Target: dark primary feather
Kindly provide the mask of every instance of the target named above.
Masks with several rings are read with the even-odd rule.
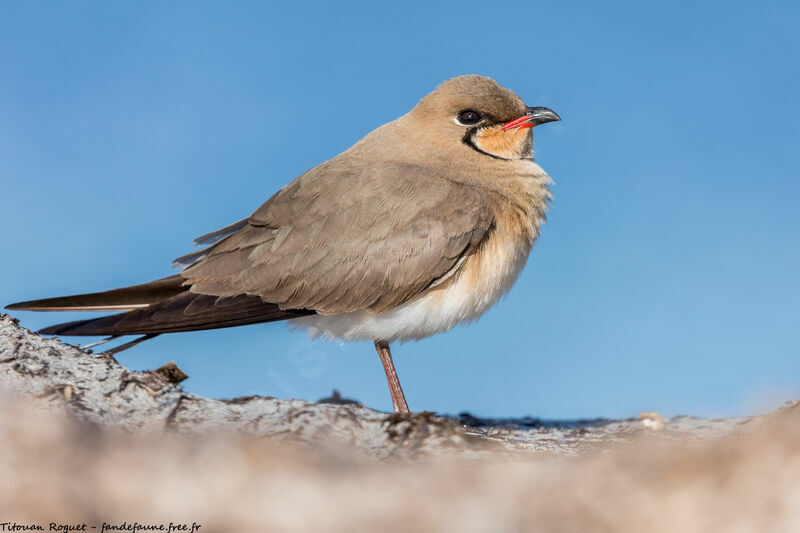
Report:
[[[179,275],[175,275],[147,283],[101,292],[42,299],[15,303],[7,306],[6,309],[13,310],[58,311],[98,311],[134,309],[155,303],[187,291],[188,287],[182,285],[186,280]]]
[[[276,304],[265,303],[259,297],[243,295],[229,298],[222,298],[185,292],[178,295],[147,307],[115,315],[61,324],[43,329],[38,333],[56,335],[106,335],[117,336],[133,334],[156,334],[222,328],[282,320],[308,315],[314,312],[303,310],[283,311]]]
[[[220,328],[280,320],[302,316],[313,313],[305,310],[283,311],[275,304],[263,302],[259,297],[244,295],[226,298],[190,293],[181,276],[175,275],[148,283],[104,292],[46,299],[12,304],[6,308],[42,311],[53,310],[88,311],[132,309],[128,312],[98,318],[59,324],[43,329],[39,333],[58,335],[105,335],[152,334]]]

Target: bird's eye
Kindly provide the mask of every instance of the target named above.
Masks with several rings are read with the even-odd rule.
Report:
[[[472,125],[477,123],[481,121],[483,117],[479,112],[472,110],[463,110],[458,114],[457,119],[460,124],[465,125]]]

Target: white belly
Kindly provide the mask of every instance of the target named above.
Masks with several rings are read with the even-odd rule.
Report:
[[[502,235],[502,231],[498,231],[484,244],[483,249],[469,257],[451,281],[429,290],[414,299],[388,311],[376,313],[365,310],[335,315],[314,315],[290,320],[292,328],[307,329],[311,336],[348,341],[363,340],[399,341],[416,340],[449,330],[458,324],[478,319],[509,290],[518,277],[528,257],[531,246],[528,242]]]

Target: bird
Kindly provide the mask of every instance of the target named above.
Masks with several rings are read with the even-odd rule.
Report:
[[[249,216],[194,240],[202,248],[173,261],[179,273],[152,282],[106,291],[8,304],[8,310],[57,311],[119,311],[102,317],[59,324],[42,329],[41,334],[64,336],[109,336],[105,341],[128,335],[141,336],[108,352],[115,353],[161,334],[288,320],[293,328],[306,330],[314,338],[372,342],[383,365],[395,413],[410,413],[392,358],[390,343],[421,339],[478,319],[510,289],[522,270],[544,223],[551,198],[551,178],[534,160],[532,127],[562,119],[549,107],[528,107],[519,96],[490,78],[474,74],[450,78],[421,99],[408,113],[373,130],[342,153],[306,171],[278,191]]]

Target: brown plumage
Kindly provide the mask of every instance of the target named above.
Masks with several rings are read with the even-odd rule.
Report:
[[[197,239],[196,243],[210,246],[175,260],[186,267],[179,275],[116,291],[14,304],[8,308],[37,310],[124,309],[127,313],[51,327],[42,332],[66,335],[94,335],[155,334],[222,327],[295,318],[295,324],[315,333],[346,340],[373,339],[392,383],[388,342],[423,337],[479,317],[514,283],[539,232],[550,196],[547,176],[533,161],[531,126],[560,118],[547,108],[528,108],[516,94],[481,76],[464,76],[445,82],[407,114],[370,133],[344,153],[307,171],[283,188],[247,218]],[[396,410],[408,409],[398,398],[399,381],[392,390]]]
[[[193,292],[229,296],[243,293],[257,295],[286,309],[312,309],[325,315],[368,309],[377,312],[390,309],[408,300],[444,276],[483,239],[492,223],[491,209],[475,190],[404,163],[363,160],[360,165],[349,157],[316,167],[279,192],[250,217],[248,226],[213,246],[204,257],[182,272]],[[409,197],[418,198],[413,204],[404,200]]]

